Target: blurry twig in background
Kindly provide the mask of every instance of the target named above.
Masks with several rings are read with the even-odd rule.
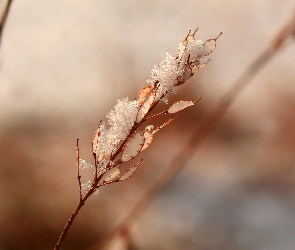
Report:
[[[129,211],[120,223],[111,229],[108,234],[95,244],[90,247],[89,250],[99,249],[109,243],[113,237],[123,232],[128,231],[146,209],[150,205],[152,201],[179,172],[189,161],[197,147],[209,133],[223,116],[231,105],[255,76],[274,56],[284,44],[289,37],[294,36],[295,38],[295,9],[293,15],[277,33],[272,42],[253,62],[235,82],[232,87],[211,112],[203,118],[195,132],[192,136],[190,140],[186,145],[171,161],[166,168],[135,204]]]
[[[6,4],[4,5],[4,9],[2,13],[1,12],[0,21],[0,45],[1,47],[1,42],[3,31],[7,18],[12,2],[12,0],[7,0]]]

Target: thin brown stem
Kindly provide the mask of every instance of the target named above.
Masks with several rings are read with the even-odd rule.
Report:
[[[3,13],[1,13],[0,20],[0,47],[1,45],[2,35],[3,33],[4,27],[6,23],[9,12],[13,1],[11,0],[7,0],[7,2],[4,8]]]
[[[74,221],[79,212],[84,205],[86,201],[92,194],[92,193],[96,190],[92,187],[87,193],[84,197],[83,199],[79,200],[79,202],[76,208],[67,222],[62,231],[62,232],[59,237],[58,241],[55,246],[54,249],[55,250],[57,250],[61,249],[61,245]]]
[[[79,140],[78,138],[76,144],[77,148],[76,146],[77,163],[77,178],[78,180],[79,190],[80,202],[82,199],[82,193],[81,182],[80,167],[80,157],[79,144]]]
[[[278,32],[272,44],[255,59],[252,63],[235,82],[230,90],[224,96],[216,107],[199,123],[198,127],[191,137],[189,141],[177,155],[173,158],[165,169],[128,212],[125,216],[122,221],[110,230],[107,235],[94,245],[87,249],[89,250],[100,249],[105,245],[116,235],[123,231],[130,230],[131,226],[135,223],[140,216],[147,208],[153,200],[165,187],[183,168],[188,162],[198,146],[214,127],[245,88],[250,82],[266,65],[274,56],[290,36],[294,36],[295,32],[295,12],[294,15]]]

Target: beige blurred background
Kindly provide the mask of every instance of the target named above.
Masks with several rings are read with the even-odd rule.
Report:
[[[182,117],[157,135],[152,145],[144,154],[144,161],[134,177],[126,182],[107,186],[89,200],[78,216],[61,249],[86,249],[95,243],[122,218],[174,156],[186,143],[202,117],[213,108],[247,66],[268,46],[276,32],[294,11],[295,1],[289,0],[232,0],[208,1],[192,0],[180,1],[90,0],[86,1],[64,0],[14,0],[4,31],[0,52],[0,250],[28,249],[52,249],[62,228],[78,202],[78,192],[75,149],[76,139],[80,139],[81,157],[91,161],[91,139],[98,123],[120,98],[127,96],[133,99],[149,77],[151,69],[163,59],[166,51],[174,53],[181,38],[191,28],[199,27],[197,38],[204,40],[214,37],[223,32],[209,64],[185,84],[171,100],[204,98],[199,104],[183,112]],[[226,250],[291,250],[295,246],[295,44],[291,40],[255,78],[234,103],[213,132],[197,149],[182,173],[170,183],[133,227],[131,231],[132,244],[128,247],[118,238],[106,249],[174,250],[179,249]],[[86,181],[89,174],[86,170],[82,175]],[[6,0],[0,0],[2,10]],[[159,125],[163,120],[154,122]]]

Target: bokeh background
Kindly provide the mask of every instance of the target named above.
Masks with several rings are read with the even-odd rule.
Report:
[[[188,29],[199,27],[197,38],[204,40],[215,37],[222,31],[216,50],[210,56],[212,61],[184,85],[171,100],[204,98],[198,105],[184,111],[181,118],[157,135],[152,145],[144,154],[144,160],[134,177],[126,182],[107,186],[101,189],[99,194],[91,198],[78,216],[63,245],[63,249],[89,249],[120,220],[168,164],[175,154],[185,145],[200,121],[219,101],[245,69],[270,43],[276,32],[291,15],[295,7],[295,0],[217,0],[176,0],[143,1],[133,0],[90,0],[86,1],[68,0],[14,0],[3,35],[0,55],[0,250],[52,249],[62,228],[78,202],[78,188],[76,176],[76,139],[80,138],[81,157],[91,162],[91,139],[98,123],[120,98],[127,96],[132,99],[145,84],[154,65],[162,60],[166,51],[175,52],[180,38],[185,35]],[[292,250],[295,245],[295,41],[289,40],[286,45],[256,77],[236,100],[214,130],[196,150],[182,172],[168,185],[131,229],[129,244],[118,236],[105,249],[122,250],[126,249],[161,250],[188,249],[213,250],[217,249],[238,250]],[[88,180],[89,174],[86,170],[83,174],[83,180]],[[4,7],[6,0],[0,0],[0,8]],[[161,124],[164,120],[158,119],[154,124]]]

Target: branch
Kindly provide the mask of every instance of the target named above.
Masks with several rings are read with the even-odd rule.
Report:
[[[58,241],[55,246],[54,249],[55,250],[59,250],[61,249],[61,245],[67,234],[69,230],[72,225],[74,220],[78,214],[81,209],[84,205],[86,201],[92,194],[95,190],[96,189],[91,188],[86,195],[85,195],[83,199],[79,200],[79,202],[76,208],[67,222],[62,231],[62,232],[59,237]]]
[[[77,161],[77,176],[79,188],[79,190],[80,202],[82,199],[82,193],[81,182],[80,167],[80,158],[79,143],[79,139],[77,139],[76,145],[77,145],[76,149]]]
[[[2,36],[4,28],[7,18],[12,2],[12,0],[8,0],[5,7],[4,6],[4,10],[0,17],[0,47],[1,45]]]
[[[128,212],[121,222],[110,230],[107,235],[98,242],[87,249],[89,250],[100,249],[108,243],[116,235],[122,232],[126,232],[134,224],[155,198],[165,187],[184,167],[189,161],[197,147],[209,133],[223,116],[229,108],[250,82],[267,64],[283,46],[288,38],[295,35],[295,10],[292,17],[278,32],[272,43],[261,53],[235,82],[230,90],[224,96],[219,103],[200,123],[197,129],[189,141],[184,147],[170,162],[166,168],[154,182],[146,191],[143,195]]]

